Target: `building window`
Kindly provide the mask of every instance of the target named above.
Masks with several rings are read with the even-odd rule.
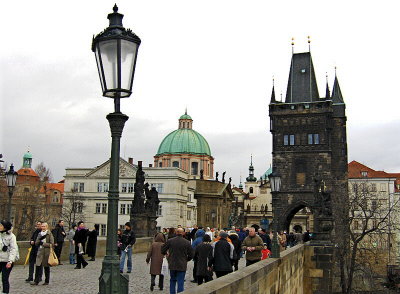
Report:
[[[371,184],[371,190],[372,192],[376,192],[377,190],[376,184]]]
[[[119,229],[123,232],[125,229],[125,225],[119,225]]]
[[[162,205],[160,205],[159,204],[158,209],[156,213],[157,216],[162,216]]]
[[[101,212],[101,203],[96,203],[95,209],[95,213],[98,214]]]
[[[180,206],[180,218],[183,218],[183,206]]]
[[[353,228],[354,230],[358,230],[359,228],[359,222],[356,220],[354,220],[353,223]]]
[[[295,145],[295,135],[291,134],[292,135],[284,135],[284,145]]]
[[[127,204],[127,214],[130,215],[132,207],[132,204]]]
[[[128,193],[133,193],[134,189],[134,184],[132,183],[128,183]]]
[[[52,199],[52,203],[58,203],[59,201],[58,195],[53,195]]]
[[[179,168],[179,162],[177,161],[173,161],[173,162],[172,166],[178,168]]]
[[[372,202],[371,208],[374,213],[377,209],[377,202],[378,201],[374,200]]]
[[[82,213],[83,209],[83,203],[81,202],[77,202],[73,203],[73,206],[76,213]]]
[[[104,192],[108,192],[108,183],[106,182],[100,182],[98,183],[97,184],[97,192],[101,192],[100,193]]]
[[[362,177],[367,177],[368,176],[368,172],[366,171],[362,171],[361,174]]]
[[[308,144],[320,144],[320,141],[319,134],[308,134]]]
[[[159,193],[163,193],[163,183],[152,183],[151,186],[152,189],[153,187],[156,188],[157,192]]]
[[[102,203],[101,206],[101,212],[102,214],[106,214],[107,212],[107,203]]]
[[[127,193],[127,189],[128,185],[127,183],[122,183],[122,187],[121,192],[123,193]]]
[[[197,175],[198,173],[198,162],[192,162],[191,165],[191,174],[193,175]]]
[[[74,185],[73,191],[74,190],[76,192],[84,192],[84,183],[79,182],[75,182]]]
[[[159,162],[159,167],[162,167],[162,161]]]
[[[188,197],[188,202],[192,202],[192,198],[191,194],[188,193],[187,195]]]
[[[120,214],[126,214],[126,204],[120,204]]]
[[[187,210],[187,220],[191,220],[191,211],[189,210]]]
[[[252,194],[253,192],[253,187],[250,187],[249,189],[249,193]]]
[[[382,192],[386,192],[386,185],[384,184],[380,184],[380,191]]]
[[[24,190],[24,192],[29,192],[29,188],[27,187],[25,187]]]
[[[209,222],[209,213],[206,213],[205,216],[206,222]]]
[[[100,236],[106,236],[107,230],[106,231],[106,227],[107,229],[106,224],[101,224],[100,227]]]
[[[58,219],[57,218],[53,218],[51,224],[51,225],[53,228],[57,225]]]

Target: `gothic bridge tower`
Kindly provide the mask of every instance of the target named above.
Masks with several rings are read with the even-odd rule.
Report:
[[[316,242],[329,243],[334,225],[334,203],[340,203],[345,204],[344,200],[347,196],[347,154],[345,105],[336,75],[331,96],[327,82],[325,97],[320,97],[310,51],[303,53],[293,53],[292,57],[285,101],[276,101],[275,96],[275,90],[273,86],[269,108],[270,124],[270,130],[273,136],[273,166],[281,177],[281,186],[279,195],[273,204],[274,213],[277,212],[279,230],[288,230],[291,220],[297,212],[305,207],[309,207],[314,215],[314,230]]]

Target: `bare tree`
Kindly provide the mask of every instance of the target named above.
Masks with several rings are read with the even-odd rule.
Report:
[[[35,172],[37,173],[40,178],[40,180],[42,183],[47,182],[52,182],[53,180],[53,178],[51,170],[45,166],[46,165],[42,162],[40,162],[35,168]]]
[[[336,227],[336,241],[340,274],[341,292],[347,294],[356,292],[360,286],[370,288],[373,284],[372,279],[377,273],[378,268],[376,264],[378,260],[382,265],[382,257],[390,256],[390,244],[393,237],[391,233],[398,223],[396,217],[399,205],[398,200],[391,199],[391,194],[383,195],[372,190],[370,184],[366,181],[353,183],[348,194],[348,206],[343,201],[336,211],[335,219]],[[363,277],[361,283],[354,283],[356,277]],[[383,265],[385,269],[390,260]],[[342,191],[348,190],[342,187]],[[367,276],[371,278],[366,280]]]
[[[71,192],[65,194],[64,197],[64,201],[62,211],[62,219],[63,219],[65,223],[67,223],[69,228],[71,228],[73,224],[75,224],[79,221],[85,221],[85,214],[83,213],[85,205],[85,198],[76,191],[77,190],[72,189]]]

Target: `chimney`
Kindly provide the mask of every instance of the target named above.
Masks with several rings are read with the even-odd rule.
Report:
[[[153,164],[149,164],[149,167],[152,168],[153,166]]]
[[[129,164],[132,164],[133,166],[133,159],[134,158],[130,157],[128,159]]]

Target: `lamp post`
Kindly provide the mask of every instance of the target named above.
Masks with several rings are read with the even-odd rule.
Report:
[[[107,115],[111,131],[112,138],[110,168],[108,200],[107,232],[106,255],[103,261],[101,275],[99,279],[99,294],[128,294],[129,279],[128,275],[121,275],[119,269],[119,258],[117,254],[118,200],[119,202],[119,173],[120,141],[125,122],[128,120],[128,116],[120,112],[120,98],[127,98],[131,95],[137,55],[138,49],[141,42],[140,38],[129,29],[125,29],[122,24],[123,15],[118,12],[118,8],[115,4],[113,8],[113,13],[108,14],[109,23],[109,27],[92,39],[92,50],[95,54],[97,65],[103,96],[114,99],[114,112]]]
[[[280,258],[280,248],[278,240],[278,221],[277,202],[278,198],[277,197],[280,190],[281,183],[281,179],[280,175],[276,172],[275,168],[273,168],[273,172],[268,176],[269,178],[271,188],[273,208],[273,213],[274,233],[272,243],[272,258]]]
[[[16,184],[16,180],[18,175],[18,173],[14,171],[14,167],[13,164],[11,164],[8,172],[5,173],[6,180],[8,188],[8,197],[9,195],[8,204],[8,212],[7,219],[9,221],[11,221],[11,215],[12,205],[11,207],[12,198],[14,190]]]

